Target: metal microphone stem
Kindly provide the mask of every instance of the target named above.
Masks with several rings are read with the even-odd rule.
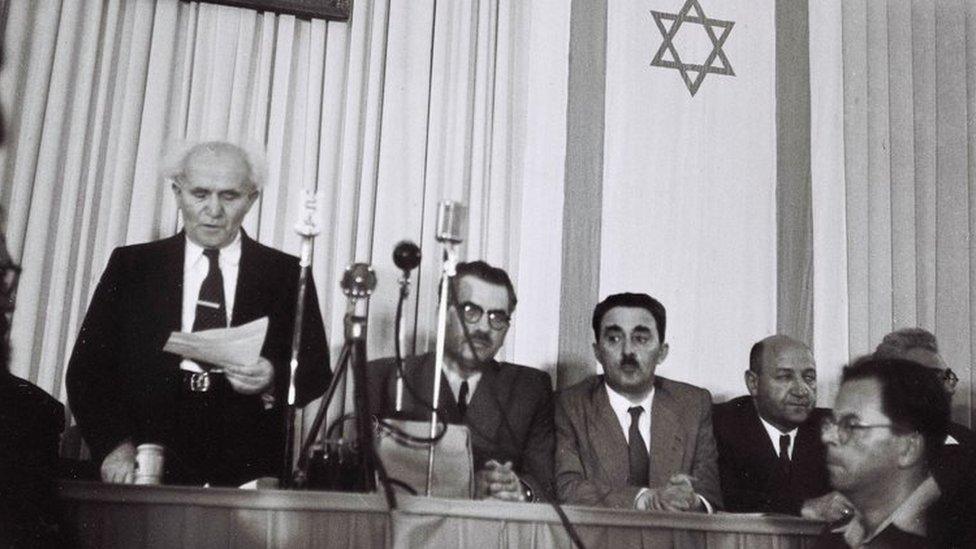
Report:
[[[434,380],[432,400],[433,410],[431,416],[429,438],[434,439],[437,433],[438,414],[441,379],[444,366],[444,357],[446,333],[448,294],[450,283],[450,278],[456,274],[456,267],[457,261],[452,242],[444,242],[444,258],[440,289],[440,297],[438,309],[437,337],[436,342]],[[430,496],[432,492],[435,444],[430,444],[428,452],[428,466],[426,482],[426,495]]]
[[[285,451],[282,465],[281,484],[284,489],[292,487],[294,479],[293,461],[294,457],[296,408],[296,389],[295,376],[298,365],[298,357],[300,349],[305,303],[305,298],[311,261],[313,236],[303,235],[302,240],[299,267],[299,277],[291,346],[291,354],[289,364],[289,383],[285,413]]]

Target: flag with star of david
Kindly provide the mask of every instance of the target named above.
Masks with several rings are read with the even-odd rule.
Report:
[[[630,0],[607,3],[605,127],[600,296],[619,291],[646,291],[661,299],[668,309],[667,337],[671,342],[670,354],[660,374],[709,387],[741,386],[741,367],[715,368],[733,356],[749,356],[743,342],[751,342],[776,330],[776,182],[777,172],[775,48],[775,0]]]

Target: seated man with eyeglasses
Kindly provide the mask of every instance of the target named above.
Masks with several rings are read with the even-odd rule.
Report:
[[[841,383],[832,414],[823,419],[820,437],[827,448],[826,463],[832,486],[852,503],[854,510],[852,519],[838,527],[829,528],[816,543],[815,548],[870,547],[944,547],[944,540],[937,540],[930,536],[929,526],[933,518],[938,520],[942,511],[938,490],[930,476],[931,465],[938,457],[944,444],[949,422],[949,400],[938,378],[923,366],[909,360],[878,358],[869,355],[843,370]]]
[[[449,424],[465,424],[471,430],[477,496],[513,501],[549,500],[552,496],[554,438],[552,384],[548,374],[534,368],[498,361],[494,358],[504,342],[517,301],[513,285],[507,273],[482,261],[458,263],[450,292],[445,342],[444,369],[440,386],[439,415]],[[378,360],[367,365],[370,410],[378,417],[430,421],[435,361],[434,352],[403,359],[404,384],[398,400],[395,357]]]

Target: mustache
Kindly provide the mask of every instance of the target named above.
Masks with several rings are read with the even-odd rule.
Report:
[[[635,356],[631,356],[627,355],[629,356],[624,356],[621,360],[620,364],[623,366],[628,366],[639,367],[639,363]]]
[[[473,332],[469,334],[469,336],[472,343],[481,343],[489,346],[492,342],[490,335],[484,332]]]

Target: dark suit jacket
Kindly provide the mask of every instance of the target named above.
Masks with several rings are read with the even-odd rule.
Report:
[[[445,421],[450,424],[463,424],[470,427],[475,471],[483,469],[486,461],[493,459],[501,463],[511,461],[519,478],[531,488],[536,496],[544,499],[552,497],[552,467],[554,444],[551,379],[547,373],[521,365],[491,361],[484,370],[475,391],[470,397],[466,416],[462,420],[455,398],[445,376],[441,381],[440,407]],[[388,358],[369,363],[367,368],[370,408],[377,417],[430,421],[430,413],[405,387],[403,393],[403,411],[396,415],[396,371],[394,359]],[[430,404],[433,387],[434,353],[405,358],[404,363],[405,381],[421,398]]]
[[[0,369],[0,546],[32,547],[55,546],[59,543],[58,534],[57,495],[53,485],[57,475],[59,443],[65,420],[64,406],[41,389]]]
[[[822,495],[830,491],[829,479],[825,463],[825,448],[820,439],[819,421],[829,410],[816,408],[805,423],[800,426],[795,439],[789,478],[782,478],[777,472],[778,449],[774,447],[760,419],[751,396],[743,396],[724,403],[715,405],[713,409],[713,426],[719,454],[719,469],[725,510],[732,512],[762,512],[792,514],[798,515],[804,500]]]
[[[242,234],[242,246],[231,326],[238,326],[265,316],[269,318],[268,332],[260,354],[274,365],[276,406],[265,411],[260,395],[244,395],[231,391],[219,413],[223,439],[219,451],[224,465],[217,471],[199,471],[198,465],[185,458],[199,445],[216,443],[204,440],[187,440],[176,410],[182,391],[181,357],[161,351],[171,332],[181,330],[182,291],[185,237],[182,233],[168,239],[115,249],[95,292],[68,364],[67,383],[70,406],[97,463],[116,446],[129,438],[133,443],[156,442],[166,446],[166,482],[233,485],[261,476],[278,474],[284,446],[284,406],[288,389],[290,349],[297,289],[298,259],[264,246]],[[299,406],[322,393],[331,376],[328,361],[328,350],[313,283],[307,286],[300,364],[296,377]]]
[[[636,496],[641,488],[628,485],[629,467],[629,448],[622,428],[610,405],[603,376],[593,376],[563,391],[557,399],[555,417],[557,442],[556,459],[556,482],[559,499],[566,503],[623,508],[632,508]],[[697,479],[692,482],[697,493],[706,498],[716,509],[722,506],[717,467],[717,453],[712,430],[710,394],[705,390],[688,384],[657,377],[651,414],[650,469],[650,487],[664,487],[672,475],[680,473],[690,474]]]

